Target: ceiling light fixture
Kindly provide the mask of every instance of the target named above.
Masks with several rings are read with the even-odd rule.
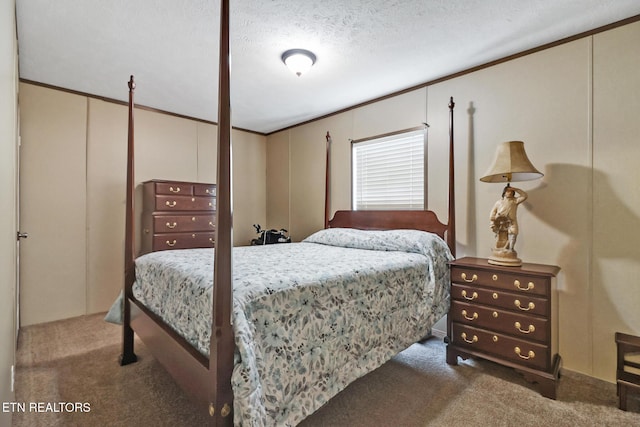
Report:
[[[284,52],[281,57],[286,66],[299,77],[310,69],[317,59],[314,53],[304,49],[291,49]]]

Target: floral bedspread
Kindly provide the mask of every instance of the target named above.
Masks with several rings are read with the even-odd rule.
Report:
[[[430,332],[430,327],[445,314],[449,305],[449,284],[447,263],[452,257],[444,241],[435,235],[415,230],[367,231],[348,229],[321,230],[300,243],[233,248],[233,322],[236,344],[236,358],[232,381],[234,393],[234,424],[243,426],[294,425],[316,410],[354,380],[376,368]],[[213,254],[212,248],[152,252],[137,259],[134,295],[204,354],[208,354],[211,325]]]

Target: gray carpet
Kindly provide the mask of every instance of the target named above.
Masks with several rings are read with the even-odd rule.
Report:
[[[640,426],[640,397],[630,398],[629,412],[618,411],[615,385],[567,371],[560,381],[557,401],[543,398],[534,387],[512,370],[486,361],[465,361],[454,367],[445,363],[445,346],[441,339],[434,338],[415,344],[375,371],[355,382],[300,425],[305,427],[324,426],[542,426]],[[15,412],[13,426],[196,426],[205,424],[206,420],[197,413],[193,405],[141,343],[136,341],[139,362],[122,368],[117,362],[120,351],[121,328],[104,322],[101,315],[92,315],[23,328],[20,333],[16,379],[16,402],[27,402],[27,413]],[[28,412],[30,402],[57,402],[88,403],[90,412]]]

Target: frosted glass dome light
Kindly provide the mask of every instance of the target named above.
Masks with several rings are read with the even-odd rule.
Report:
[[[291,71],[298,76],[300,76],[308,71],[312,67],[316,60],[316,55],[307,50],[301,49],[293,49],[285,51],[282,55],[282,60]]]

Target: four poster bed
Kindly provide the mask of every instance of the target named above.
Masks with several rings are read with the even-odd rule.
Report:
[[[448,264],[455,249],[453,166],[453,98],[449,103],[450,121],[449,204],[447,225],[439,221],[433,211],[338,211],[329,221],[328,190],[325,195],[325,228],[299,243],[233,248],[230,173],[231,130],[229,100],[229,0],[222,0],[219,97],[217,202],[215,249],[184,249],[153,252],[136,258],[134,236],[134,81],[129,82],[129,121],[122,365],[135,362],[134,331],[179,384],[209,416],[212,425],[295,425],[352,382],[380,365],[430,332],[432,326],[449,308]],[[327,190],[328,184],[330,138],[327,133]]]

